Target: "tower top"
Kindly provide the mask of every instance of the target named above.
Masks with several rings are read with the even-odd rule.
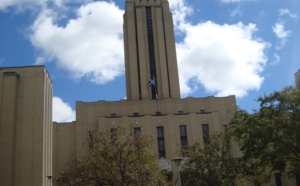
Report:
[[[178,71],[176,53],[173,22],[172,15],[169,9],[169,4],[167,0],[127,0],[124,16],[124,23],[123,27],[124,31],[124,38],[126,82],[127,100],[157,99],[174,98],[179,99],[180,95]],[[150,84],[153,86],[146,86],[151,78],[155,79],[155,84]]]

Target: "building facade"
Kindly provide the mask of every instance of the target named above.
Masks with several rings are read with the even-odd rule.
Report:
[[[8,68],[0,68],[0,185],[11,186],[31,185],[36,186],[44,186],[57,185],[51,179],[52,175],[58,175],[60,171],[64,170],[69,159],[86,154],[90,148],[86,143],[91,132],[122,127],[134,130],[144,135],[154,136],[156,140],[153,142],[151,150],[157,156],[158,162],[162,169],[170,173],[173,181],[177,179],[177,167],[172,159],[178,156],[178,152],[183,145],[190,145],[196,142],[203,144],[207,141],[204,135],[226,129],[236,109],[236,100],[234,94],[226,97],[214,97],[196,98],[190,97],[182,99],[180,95],[179,80],[172,17],[167,0],[127,0],[124,18],[124,38],[126,87],[127,99],[118,101],[107,101],[101,100],[93,102],[76,101],[76,121],[64,123],[52,122],[52,82],[44,66]],[[285,186],[295,185],[295,180],[282,177],[280,182]],[[235,143],[231,149],[234,155],[239,155],[240,151]],[[299,70],[295,75],[297,84],[299,86]],[[275,176],[268,185],[276,185]],[[148,81],[152,80],[149,87]]]
[[[155,136],[156,140],[152,144],[152,151],[157,157],[161,168],[172,174],[174,182],[177,178],[177,166],[171,160],[179,155],[178,153],[182,145],[192,144],[196,142],[205,143],[204,135],[212,132],[223,131],[229,123],[236,108],[236,100],[234,95],[223,97],[216,97],[196,98],[190,97],[181,99],[176,54],[172,15],[169,9],[169,4],[167,0],[127,0],[124,16],[124,40],[126,83],[127,100],[116,101],[76,102],[76,121],[69,123],[54,123],[53,139],[54,137],[53,165],[54,175],[57,175],[64,167],[66,161],[72,157],[81,155],[86,153],[89,149],[88,145],[84,145],[89,136],[89,132],[114,128],[121,127],[134,129],[144,135]],[[150,86],[146,85],[151,78],[154,83]],[[236,146],[233,150],[237,156],[239,152]]]
[[[51,180],[47,176],[52,176],[52,87],[52,82],[44,66],[36,66],[32,67],[0,68],[0,185],[7,186],[19,186],[23,185],[46,186],[52,185]]]

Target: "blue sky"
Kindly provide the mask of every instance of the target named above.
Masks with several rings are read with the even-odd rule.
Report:
[[[182,97],[199,97],[236,95],[239,107],[251,111],[259,106],[255,101],[259,95],[268,94],[285,86],[294,84],[294,73],[300,69],[300,0],[169,0],[174,21],[180,82]],[[0,67],[39,65],[45,65],[51,77],[53,84],[53,121],[70,121],[75,120],[75,101],[84,101],[88,102],[100,100],[114,101],[126,98],[124,67],[124,60],[122,26],[125,0],[105,1],[79,0],[1,0],[0,5]]]

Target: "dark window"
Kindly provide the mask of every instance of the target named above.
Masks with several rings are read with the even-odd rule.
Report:
[[[139,116],[139,114],[140,113],[137,112],[133,113],[133,116]]]
[[[181,145],[182,147],[186,147],[188,145],[187,136],[186,126],[185,125],[181,125],[180,127],[179,125],[180,131],[180,137]]]
[[[205,144],[209,144],[209,135],[208,137],[209,133],[209,125],[207,124],[202,124],[203,139],[204,143]]]
[[[165,149],[164,133],[164,131],[163,127],[157,127],[157,134],[158,148],[159,158],[166,158]]]
[[[161,112],[156,112],[156,115],[161,115]]]
[[[200,110],[200,113],[205,113],[205,110]]]
[[[111,137],[110,135],[111,141],[111,143],[114,145],[112,146],[117,146],[117,133],[116,135],[117,129],[116,128],[112,128],[110,129]]]
[[[183,114],[183,111],[178,111],[178,114]]]
[[[154,42],[153,31],[152,18],[152,14],[151,7],[146,7],[146,15],[147,29],[148,47],[149,58],[150,74],[152,78],[152,76],[156,77],[156,70],[155,57]],[[157,80],[155,86],[151,86],[152,99],[158,99],[156,98],[157,90],[156,92]]]
[[[88,131],[89,139],[89,148],[92,149],[93,149],[94,139],[93,131]]]
[[[134,130],[134,134],[140,134],[141,132],[141,128],[139,127],[135,127]]]
[[[275,173],[275,178],[276,186],[282,186],[281,177],[281,173]]]
[[[295,176],[297,186],[300,186],[300,173],[298,172]]]
[[[111,117],[116,117],[117,116],[116,113],[111,113]]]
[[[228,152],[230,149],[230,140],[227,130],[227,125],[223,125],[223,129],[225,134],[224,138],[225,138],[224,142],[225,142],[224,146],[225,144],[225,148]]]

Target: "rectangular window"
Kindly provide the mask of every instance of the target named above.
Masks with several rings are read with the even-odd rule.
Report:
[[[204,143],[205,144],[209,144],[209,135],[208,137],[209,133],[209,125],[207,124],[202,124],[203,139]]]
[[[112,128],[110,129],[111,137],[110,135],[111,141],[111,143],[114,145],[112,146],[117,146],[117,133],[116,135],[117,129],[116,128]]]
[[[111,117],[116,117],[117,116],[116,113],[111,113]]]
[[[181,125],[180,127],[179,125],[180,131],[180,137],[181,145],[182,147],[186,147],[188,145],[187,136],[186,125]]]
[[[137,112],[133,113],[133,116],[139,116],[139,114],[140,113]]]
[[[164,128],[162,127],[157,127],[157,136],[158,146],[158,150],[159,158],[166,158],[165,148],[164,133]]]
[[[140,134],[141,132],[141,128],[140,127],[136,127],[135,126],[134,131],[135,136],[136,134]]]
[[[178,114],[183,114],[183,111],[178,111]]]
[[[295,176],[296,181],[296,185],[299,186],[300,186],[300,173],[298,172]]]
[[[88,131],[89,139],[89,148],[92,149],[93,149],[94,139],[93,131]]]
[[[227,128],[228,128],[227,125],[223,125],[223,128],[225,136],[224,135],[225,141],[224,140],[225,144],[224,143],[225,147],[225,148],[228,152],[230,149],[230,139],[228,135]]]
[[[281,177],[281,173],[275,173],[275,178],[276,186],[282,186]]]

